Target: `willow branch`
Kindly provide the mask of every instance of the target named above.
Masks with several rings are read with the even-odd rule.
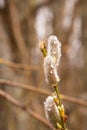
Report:
[[[21,103],[10,95],[6,92],[1,89],[0,90],[0,96],[1,96],[12,104],[19,108],[23,110],[30,115],[44,124],[48,127],[52,129],[53,130],[55,129],[51,126],[49,122],[48,123],[46,119],[42,117],[38,114],[32,110],[28,108],[23,104]]]
[[[23,84],[8,80],[2,79],[0,79],[0,84],[5,85],[11,86],[14,87],[25,89],[25,90],[37,93],[47,96],[52,94],[52,92],[50,92],[50,91],[35,87],[36,86],[27,85]],[[82,106],[87,107],[87,101],[80,99],[78,99],[74,97],[68,96],[61,94],[60,93],[60,98],[65,101],[72,103],[74,103]]]
[[[3,64],[9,67],[11,67],[15,69],[28,70],[39,70],[39,67],[27,65],[25,64],[20,64],[9,61],[2,58],[0,58],[0,64]]]

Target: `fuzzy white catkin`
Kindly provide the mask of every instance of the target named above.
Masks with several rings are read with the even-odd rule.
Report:
[[[56,66],[57,65],[58,67],[60,59],[61,55],[61,44],[59,40],[58,40],[56,36],[52,35],[48,38],[47,54],[48,55],[52,56],[52,57],[54,61]]]
[[[44,67],[45,79],[49,86],[52,86],[58,82],[60,81],[58,80],[60,80],[58,75],[57,72],[57,67],[58,67],[61,56],[61,44],[57,38],[56,36],[52,35],[48,38],[47,53],[47,55],[44,59]]]
[[[53,58],[50,56],[46,56],[44,59],[44,69],[45,79],[49,86],[51,86],[55,84],[60,80],[58,75],[57,72],[57,67],[55,65]]]
[[[53,127],[57,128],[57,123],[59,123],[60,125],[61,120],[59,112],[56,105],[52,96],[48,96],[46,99],[46,101],[44,103],[45,113],[47,120],[51,123]]]

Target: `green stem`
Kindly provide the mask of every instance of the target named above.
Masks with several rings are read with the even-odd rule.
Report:
[[[45,49],[44,49],[42,50],[41,50],[45,58],[47,55],[47,53]]]
[[[56,93],[59,103],[58,105],[62,106],[61,105],[60,95],[59,92],[57,83],[54,87]]]
[[[58,106],[59,106],[63,105],[61,104],[60,95],[58,88],[58,85],[57,83],[54,87],[57,97],[59,102]],[[60,109],[59,111],[61,119],[61,123],[63,130],[66,130],[65,124],[62,116],[61,115]]]

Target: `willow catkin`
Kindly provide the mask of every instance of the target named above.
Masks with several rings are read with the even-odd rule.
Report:
[[[57,38],[56,36],[52,35],[48,38],[47,52],[47,55],[50,55],[53,59],[56,66],[58,66],[60,61],[61,55],[61,44]]]
[[[58,128],[57,123],[59,123],[60,125],[61,121],[61,120],[59,112],[57,107],[52,96],[48,96],[46,99],[46,101],[44,103],[45,113],[47,120],[51,123],[53,127]]]
[[[49,86],[51,86],[55,84],[59,81],[59,77],[57,73],[57,67],[56,67],[52,57],[50,56],[46,56],[44,59],[44,69],[45,79]]]
[[[57,72],[57,68],[59,64],[61,55],[61,44],[57,38],[56,36],[52,35],[48,38],[47,53],[47,54],[45,58],[44,59],[44,69],[45,79],[49,86],[52,86],[58,82],[60,81],[58,80],[60,80]]]

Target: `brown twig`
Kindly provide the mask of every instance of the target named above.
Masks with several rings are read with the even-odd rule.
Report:
[[[79,99],[74,97],[68,96],[62,94],[61,96],[60,94],[61,98],[62,99],[69,102],[81,105],[85,107],[87,107],[87,101],[79,98]]]
[[[1,96],[5,99],[9,101],[10,103],[23,110],[30,115],[44,124],[48,127],[52,129],[53,130],[55,130],[46,119],[42,117],[38,114],[32,110],[26,107],[25,105],[21,103],[10,95],[6,92],[1,89],[0,90],[0,96]]]
[[[11,86],[24,89],[29,91],[39,93],[45,95],[50,95],[52,93],[48,91],[43,89],[39,88],[29,85],[27,85],[19,83],[13,81],[2,79],[0,79],[0,84]]]
[[[51,91],[50,93],[50,91],[39,88],[32,86],[23,84],[8,80],[2,79],[0,79],[0,84],[11,86],[24,89],[29,91],[37,93],[42,94],[46,96],[53,94],[52,93]],[[85,107],[87,107],[87,101],[80,99],[76,99],[78,98],[68,96],[61,94],[60,97],[61,99],[68,102],[73,103],[84,106]]]
[[[0,58],[0,64],[3,64],[16,69],[27,70],[39,70],[39,67],[33,66],[32,65],[20,64],[9,61],[2,58]]]
[[[53,1],[55,0],[46,0],[48,1],[44,1],[37,5],[31,10],[31,14],[37,13],[36,12],[37,10],[42,7],[47,6],[53,3],[54,2],[58,0]]]
[[[11,24],[12,31],[14,38],[16,42],[21,55],[22,63],[26,63],[27,65],[28,61],[28,56],[29,56],[27,52],[27,48],[22,34],[20,23],[20,21],[17,8],[15,2],[10,0],[8,0],[7,4],[8,4],[9,15]]]

